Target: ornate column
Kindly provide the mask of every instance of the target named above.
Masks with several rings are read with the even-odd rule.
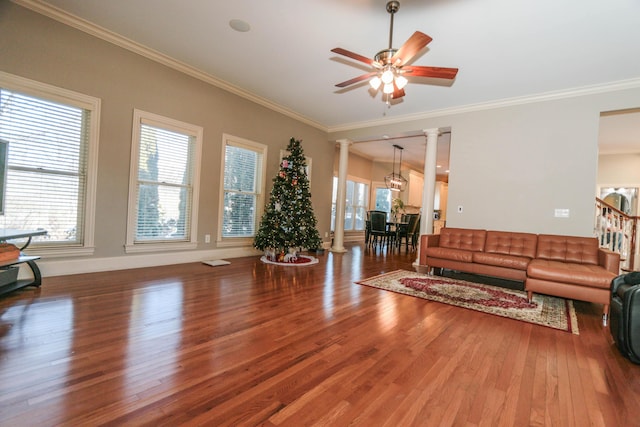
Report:
[[[437,144],[439,132],[439,128],[432,128],[423,130],[426,136],[426,147],[424,171],[424,183],[422,199],[422,212],[420,226],[420,235],[427,234],[431,234],[433,229],[433,218],[435,190],[437,158]],[[417,258],[413,265],[419,265],[421,246],[417,253]]]
[[[336,252],[346,252],[344,245],[344,224],[346,197],[346,186],[348,166],[348,148],[352,141],[346,139],[342,139],[337,141],[340,145],[340,151],[338,173],[338,184],[336,200],[336,205],[335,224],[333,245],[329,251]]]

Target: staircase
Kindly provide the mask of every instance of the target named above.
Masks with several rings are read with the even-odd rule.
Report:
[[[599,198],[595,198],[595,209],[594,234],[598,239],[600,246],[619,253],[621,258],[620,267],[622,271],[639,271],[640,269],[638,242],[639,244],[638,234],[640,217],[636,216],[630,216],[608,204]]]

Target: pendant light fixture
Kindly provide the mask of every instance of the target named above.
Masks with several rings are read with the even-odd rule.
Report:
[[[402,153],[403,147],[398,145],[394,144],[394,158],[392,167],[393,169],[391,174],[385,176],[385,181],[386,187],[392,191],[399,192],[404,191],[407,184],[407,180],[401,175]],[[396,150],[400,151],[399,167],[398,174],[395,173],[395,164]]]

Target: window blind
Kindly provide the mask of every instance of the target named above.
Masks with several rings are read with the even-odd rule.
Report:
[[[222,237],[249,237],[255,235],[258,189],[258,178],[261,156],[257,151],[245,148],[227,144],[225,148],[223,222]]]
[[[87,176],[87,155],[89,140],[90,111],[0,88],[0,138],[9,142],[4,216],[1,220],[4,228],[31,229],[41,228],[48,231],[48,235],[34,239],[34,244],[43,243],[58,245],[83,244],[84,216]]]
[[[165,241],[188,241],[190,237],[193,188],[194,136],[142,123],[140,129],[138,170],[136,242]]]

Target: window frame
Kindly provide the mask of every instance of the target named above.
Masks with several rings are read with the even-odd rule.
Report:
[[[260,143],[225,133],[222,137],[221,152],[221,161],[218,216],[218,231],[216,237],[216,243],[218,247],[231,246],[253,246],[254,239],[264,212],[267,162],[268,146]],[[260,160],[257,166],[256,177],[257,181],[256,186],[256,208],[254,230],[254,236],[232,237],[223,237],[222,232],[224,224],[224,202],[225,190],[224,186],[225,166],[225,157],[227,144],[228,145],[257,152]]]
[[[130,164],[130,173],[128,203],[127,232],[125,248],[125,253],[133,253],[163,251],[184,250],[195,249],[198,243],[197,239],[199,200],[200,176],[200,167],[202,159],[202,149],[203,131],[202,127],[134,108]],[[136,241],[136,237],[138,206],[137,198],[141,129],[143,124],[167,130],[173,132],[186,134],[194,138],[193,156],[191,168],[193,168],[192,183],[191,216],[190,232],[187,240],[171,241],[172,240]]]
[[[355,229],[355,213],[357,207],[363,207],[365,214],[369,208],[370,201],[371,181],[364,179],[348,175],[347,177],[346,184],[348,186],[350,181],[354,183],[354,191],[355,189],[355,184],[361,184],[366,186],[364,194],[367,200],[366,200],[364,205],[347,204],[345,199],[345,214],[346,216],[349,205],[353,210],[354,217],[353,222],[354,227],[349,229],[344,228],[344,233],[357,233],[364,232],[366,228],[366,221],[363,221],[363,229]],[[333,196],[335,192],[338,180],[338,176],[334,176],[332,180],[333,189],[332,190],[332,207],[331,230],[335,232],[335,216],[337,200],[333,201]],[[346,226],[347,222],[345,217],[344,225]]]
[[[68,244],[60,243],[49,244],[45,241],[41,242],[35,241],[28,247],[27,252],[48,257],[85,256],[93,255],[95,250],[95,224],[98,154],[101,105],[101,99],[81,93],[25,78],[0,71],[0,85],[8,90],[22,93],[29,96],[82,109],[89,112],[86,154],[86,185],[84,197],[83,216],[83,241],[79,243]]]
[[[392,191],[388,189],[383,181],[373,181],[370,189],[369,210],[382,210],[387,213],[387,219],[390,220],[391,218],[391,207],[394,199]],[[375,205],[376,197],[376,192],[378,189],[382,189],[386,190],[390,193],[390,197],[389,206],[387,210],[382,209]]]

